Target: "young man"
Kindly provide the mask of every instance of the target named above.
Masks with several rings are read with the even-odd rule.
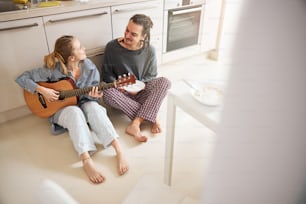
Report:
[[[154,135],[161,132],[160,122],[157,119],[157,113],[166,94],[171,85],[170,81],[164,77],[157,77],[157,62],[155,50],[150,44],[150,30],[154,24],[148,16],[141,14],[136,14],[130,18],[124,34],[123,38],[114,39],[107,44],[104,55],[104,60],[102,70],[103,81],[107,82],[111,82],[117,79],[121,75],[128,73],[135,75],[137,79],[145,83],[145,88],[138,92],[127,92],[126,90],[113,88],[104,91],[103,99],[106,104],[122,111],[131,119],[131,123],[126,129],[126,133],[132,136],[139,142],[147,142],[147,137],[141,133],[140,126],[144,120],[152,123],[151,131]]]

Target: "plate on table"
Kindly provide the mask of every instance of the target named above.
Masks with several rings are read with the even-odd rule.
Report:
[[[200,86],[195,89],[196,88],[191,89],[191,94],[195,100],[196,99],[199,102],[205,105],[210,106],[218,106],[222,104],[223,94],[223,90],[217,86],[211,85],[202,85],[204,86]]]
[[[132,84],[124,87],[124,91],[125,90],[130,93],[135,93],[140,91],[144,89],[145,87],[145,83],[141,81],[137,80],[136,80],[135,84]]]

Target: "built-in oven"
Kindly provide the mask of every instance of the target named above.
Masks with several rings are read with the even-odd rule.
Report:
[[[190,46],[199,44],[200,38],[201,20],[203,15],[205,0],[165,0],[164,11],[164,28],[163,51],[165,53],[184,48]]]

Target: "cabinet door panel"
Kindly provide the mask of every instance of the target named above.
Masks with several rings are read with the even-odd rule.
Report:
[[[104,48],[107,42],[112,39],[111,26],[110,7],[94,9],[55,15],[47,16],[43,17],[45,25],[46,33],[50,51],[52,53],[56,39],[63,35],[72,35],[76,37],[80,40],[82,45],[89,51]]]
[[[2,95],[0,110],[1,112],[25,105],[22,89],[15,82],[15,78],[24,71],[30,69],[43,65],[43,59],[44,55],[48,54],[48,49],[45,37],[42,18],[38,17],[39,18],[34,18],[5,22],[0,22],[0,43],[2,48],[0,52],[0,91]]]
[[[111,10],[112,10],[113,32],[113,38],[123,37],[125,29],[127,24],[129,20],[133,15],[138,13],[148,15],[152,19],[153,23],[153,27],[151,35],[154,36],[163,34],[162,33],[162,24],[163,20],[162,9],[162,2],[160,1],[147,1],[149,2],[144,2],[127,4],[118,6],[113,6]]]

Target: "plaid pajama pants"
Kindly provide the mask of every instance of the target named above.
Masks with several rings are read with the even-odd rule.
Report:
[[[103,91],[103,97],[104,103],[116,109],[120,110],[126,114],[131,120],[135,119],[137,117],[143,118],[143,119],[154,123],[155,121],[162,102],[166,95],[168,90],[171,86],[171,82],[167,78],[163,77],[159,77],[151,80],[145,83],[146,84],[145,88],[136,95],[131,95],[126,92],[122,92],[117,89],[113,88],[108,89]]]

